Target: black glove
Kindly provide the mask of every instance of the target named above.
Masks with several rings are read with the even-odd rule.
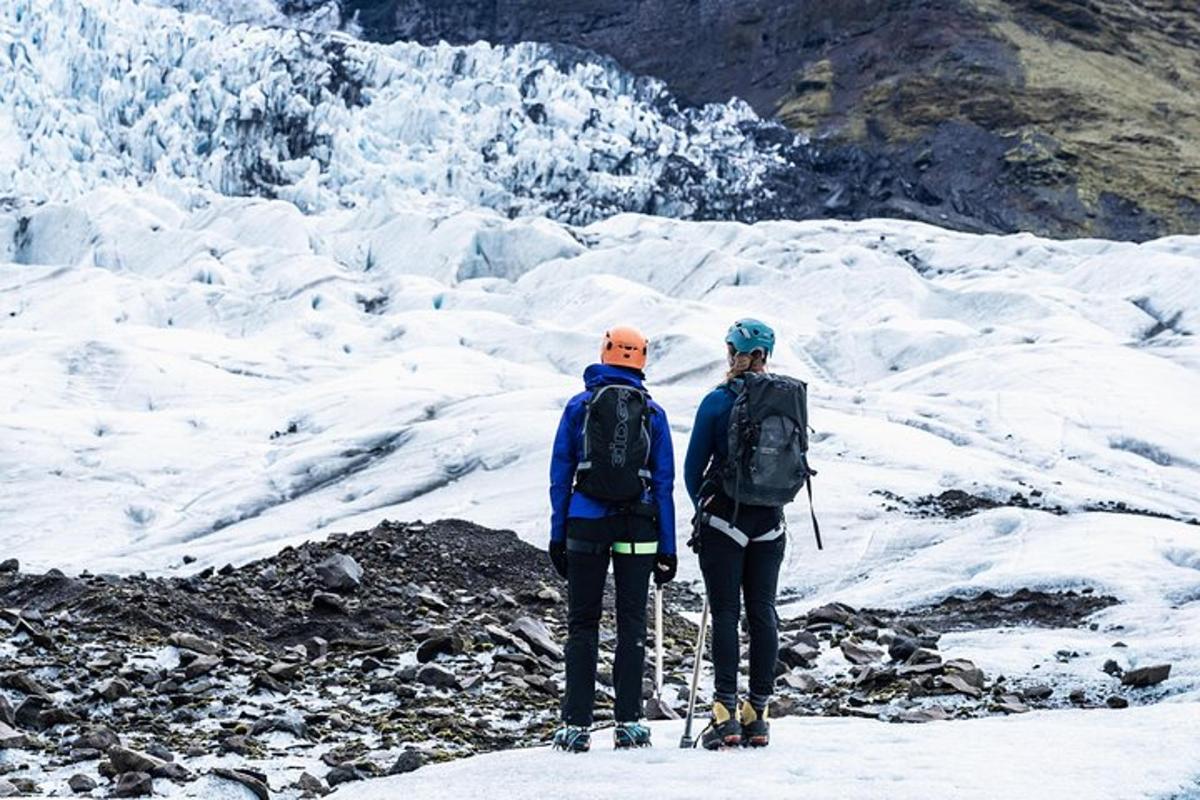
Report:
[[[552,565],[561,578],[567,579],[567,554],[565,541],[551,541],[549,545],[548,553]]]
[[[661,586],[673,580],[676,574],[677,568],[677,556],[673,554],[669,554],[659,553],[656,557],[654,571],[654,578],[656,585]]]

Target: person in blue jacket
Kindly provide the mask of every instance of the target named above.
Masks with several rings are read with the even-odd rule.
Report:
[[[551,530],[549,556],[555,568],[568,582],[568,637],[565,649],[566,683],[562,706],[562,726],[556,731],[552,744],[561,749],[580,753],[590,747],[602,601],[610,559],[614,576],[617,637],[613,668],[615,739],[616,747],[648,746],[651,732],[642,722],[642,686],[645,652],[647,595],[651,574],[659,586],[673,579],[677,566],[673,499],[674,457],[667,416],[661,407],[646,395],[648,452],[642,475],[642,494],[639,500],[623,503],[598,499],[578,488],[589,402],[606,386],[626,386],[645,392],[643,371],[648,347],[645,337],[632,328],[620,327],[606,332],[601,351],[601,363],[588,366],[584,373],[584,391],[572,397],[564,409],[555,438],[550,470]]]
[[[765,371],[776,339],[773,329],[756,319],[742,319],[729,328],[726,339],[729,369],[725,381],[708,393],[699,406],[686,455],[684,469],[685,485],[701,521],[690,544],[697,550],[711,610],[714,693],[712,721],[700,740],[708,750],[743,744],[765,746],[769,740],[767,709],[773,690],[778,649],[778,620],[775,607],[778,578],[786,547],[782,508],[735,503],[722,489],[718,475],[728,457],[730,416],[745,373]],[[749,632],[749,696],[738,706],[737,683],[740,656],[739,625],[742,598],[745,602]],[[743,545],[729,531],[738,532],[750,542]]]

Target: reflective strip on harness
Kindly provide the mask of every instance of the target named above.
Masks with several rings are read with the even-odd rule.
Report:
[[[614,554],[627,555],[652,555],[658,553],[658,542],[615,542],[610,546],[602,543],[572,538],[568,538],[566,543],[568,551],[596,555],[602,555],[610,551]]]
[[[615,542],[612,546],[612,551],[615,554],[630,555],[649,555],[658,553],[658,542]]]
[[[730,537],[741,547],[745,547],[749,544],[771,541],[777,539],[784,534],[785,528],[783,524],[757,537],[752,538],[725,520],[708,513],[701,515],[701,523],[706,525]]]

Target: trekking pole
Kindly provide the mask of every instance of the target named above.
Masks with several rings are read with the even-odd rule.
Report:
[[[695,745],[691,732],[700,674],[703,650],[706,635],[709,613],[709,603],[706,595],[703,607],[698,636],[694,657],[694,664],[692,680],[686,715],[685,730],[680,742],[680,749],[691,749]]]
[[[655,636],[656,640],[655,665],[655,702],[661,708],[664,678],[663,613],[662,588],[656,584],[654,588],[655,610]]]

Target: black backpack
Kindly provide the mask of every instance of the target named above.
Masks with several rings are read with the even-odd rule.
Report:
[[[650,455],[650,418],[652,411],[647,394],[638,388],[622,385],[608,385],[597,389],[587,403],[583,426],[583,451],[576,473],[575,489],[595,498],[619,502],[634,502],[640,499],[651,474],[647,467]]]
[[[735,503],[734,517],[739,504],[781,507],[792,501],[801,489],[807,486],[811,505],[811,476],[816,474],[807,461],[808,438],[807,387],[804,382],[787,376],[765,373],[745,373],[731,412],[728,433],[729,456],[720,474],[722,489]],[[814,512],[813,523],[819,549],[822,543]]]

